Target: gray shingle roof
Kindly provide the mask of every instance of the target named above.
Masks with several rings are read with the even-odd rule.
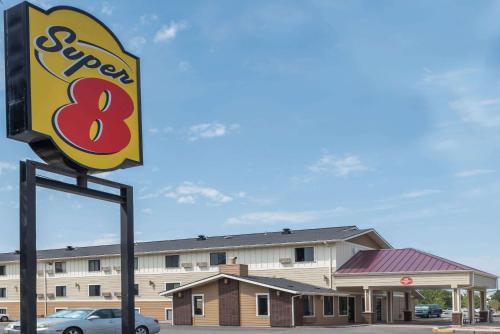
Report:
[[[335,292],[334,290],[326,288],[319,287],[312,285],[290,280],[283,278],[268,277],[254,276],[248,276],[244,277],[241,277],[247,280],[279,288],[295,291],[301,294],[330,294]]]
[[[143,253],[160,252],[177,252],[193,250],[239,247],[264,246],[268,245],[306,242],[312,242],[336,240],[342,240],[348,238],[370,231],[369,229],[359,229],[355,226],[344,226],[340,227],[335,227],[299,230],[292,230],[290,234],[285,234],[281,232],[272,232],[208,237],[204,240],[197,240],[197,238],[144,242],[136,243],[135,250],[137,254]],[[113,256],[120,254],[120,248],[118,244],[110,245],[83,247],[77,247],[73,250],[62,249],[40,250],[37,256],[40,259],[50,259],[84,257]],[[19,256],[13,252],[0,254],[0,262],[19,261]]]

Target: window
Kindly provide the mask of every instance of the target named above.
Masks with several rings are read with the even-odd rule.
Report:
[[[204,295],[192,295],[193,312],[193,316],[204,316]]]
[[[66,263],[64,262],[55,262],[54,266],[55,268],[55,273],[65,273],[66,271]]]
[[[296,248],[295,251],[295,262],[313,262],[314,260],[314,248],[312,247],[305,247],[301,248]]]
[[[100,260],[89,260],[88,263],[88,271],[91,272],[96,272],[101,270],[101,265]]]
[[[173,318],[173,310],[171,308],[167,308],[166,310],[165,308],[165,320],[171,322],[172,322]]]
[[[134,284],[134,294],[135,296],[139,296],[139,284]]]
[[[97,316],[101,319],[110,319],[115,318],[115,315],[111,309],[100,309],[102,310],[98,310],[93,313],[92,316]]]
[[[0,298],[6,298],[7,296],[7,289],[5,288],[0,288]]]
[[[8,310],[5,308],[0,308],[0,315],[4,315],[8,314]]]
[[[141,309],[139,308],[134,308],[135,313],[137,314],[141,314]]]
[[[343,316],[347,316],[348,314],[348,298],[346,297],[339,297],[339,315]]]
[[[176,282],[174,283],[165,283],[165,289],[166,291],[174,289],[178,287],[180,287],[181,284]]]
[[[314,296],[303,296],[303,315],[306,316],[314,316],[315,312],[314,311]]]
[[[0,276],[5,276],[6,274],[6,267],[4,266],[0,266]]]
[[[269,294],[257,294],[256,297],[256,304],[257,308],[256,313],[257,316],[269,316]]]
[[[54,313],[55,313],[67,310],[68,309],[64,307],[56,308],[58,307],[54,308]]]
[[[66,297],[66,286],[56,286],[56,297]]]
[[[211,266],[222,265],[226,264],[226,253],[224,252],[219,252],[215,253],[210,253],[210,264]]]
[[[136,257],[134,259],[134,269],[137,270],[139,269],[139,259],[140,258]]]
[[[333,309],[334,305],[333,304],[334,300],[333,296],[324,296],[323,301],[323,315],[326,316],[333,316],[334,314]]]
[[[179,255],[170,255],[165,257],[165,264],[166,268],[178,268],[179,266]]]
[[[101,296],[101,286],[99,285],[89,285],[89,296],[92,297]]]

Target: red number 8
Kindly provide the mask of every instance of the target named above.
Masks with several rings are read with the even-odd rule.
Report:
[[[69,96],[72,102],[60,108],[54,113],[53,120],[54,127],[59,135],[70,144],[82,150],[96,154],[112,154],[121,151],[129,144],[131,137],[130,129],[124,121],[132,115],[134,108],[133,101],[125,90],[112,82],[97,78],[82,78],[72,82],[69,88]],[[91,137],[91,126],[97,122],[97,134]],[[104,94],[106,98],[105,106],[101,109],[99,105],[100,98]]]

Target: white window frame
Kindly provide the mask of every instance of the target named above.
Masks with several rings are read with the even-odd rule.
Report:
[[[295,247],[293,253],[294,259],[294,263],[298,264],[309,263],[315,263],[316,261],[316,248],[313,246],[304,246],[302,247]],[[313,250],[313,259],[311,260],[297,261],[297,257],[296,253],[298,249],[304,249],[304,253],[306,248],[312,248]],[[305,253],[304,256],[305,258]]]
[[[204,317],[205,315],[205,299],[204,294],[193,294],[191,298],[192,298],[192,316],[195,317]],[[196,315],[195,312],[195,297],[202,297],[202,315]]]
[[[170,322],[170,320],[173,325],[174,320],[174,316],[173,307],[168,307],[170,308],[165,308],[164,311],[164,315],[165,321]],[[170,310],[171,310],[172,314],[172,319],[168,319],[167,316],[167,311]]]
[[[63,298],[67,297],[67,286],[65,285],[56,285],[55,288],[55,297],[58,298]],[[65,296],[57,296],[57,288],[60,287],[65,287]]]
[[[179,284],[179,287],[183,285],[182,284],[181,282],[174,282],[170,281],[168,282],[164,282],[164,286],[165,290],[167,290],[166,287],[167,284]]]
[[[256,316],[259,317],[270,317],[270,294],[268,293],[256,293]],[[267,298],[267,315],[260,315],[259,312],[259,304],[258,302],[259,296],[266,296]]]
[[[103,297],[102,296],[102,285],[100,284],[88,284],[88,297],[93,298]],[[90,293],[90,286],[100,286],[100,292],[99,296],[91,296]]]
[[[141,308],[135,307],[134,310],[136,312],[139,314],[141,314]]]
[[[356,304],[356,302],[355,297],[351,296],[339,296],[338,299],[338,305],[339,305],[338,309],[338,313],[339,317],[348,317],[350,312],[349,299],[353,298]],[[346,298],[347,302],[347,313],[345,315],[341,315],[340,312],[341,308],[340,307],[340,298]],[[356,315],[355,316],[356,318]]]
[[[7,266],[5,265],[0,265],[0,267],[3,267],[4,269],[4,274],[0,275],[0,277],[4,277],[7,276]]]
[[[55,307],[54,309],[54,313],[61,311],[69,309],[66,307]]]
[[[315,300],[314,295],[305,295],[302,297],[311,298],[312,298],[312,315],[305,315],[302,317],[307,318],[311,318],[316,317],[316,313]]]
[[[7,287],[0,287],[0,289],[5,289],[5,295],[4,297],[0,297],[0,299],[7,299],[8,297],[8,291]]]
[[[334,317],[335,315],[335,302],[334,304],[335,297],[333,296],[323,296],[323,317],[327,317],[326,318],[330,317]],[[330,315],[326,315],[325,312],[325,297],[331,297],[332,299],[332,314]]]
[[[0,310],[3,310],[1,309],[5,310],[5,313],[1,313],[0,311],[0,315],[8,315],[8,308],[6,307],[0,307]]]
[[[65,261],[55,261],[54,264],[53,269],[54,267],[54,274],[58,275],[59,274],[63,274],[67,273],[67,262]],[[63,271],[61,272],[56,272],[56,263],[62,263],[63,269]]]

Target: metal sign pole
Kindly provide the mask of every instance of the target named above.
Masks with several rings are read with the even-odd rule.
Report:
[[[36,321],[37,313],[36,278],[37,267],[36,244],[36,169],[34,165],[22,161],[20,164],[20,283],[21,303],[20,307],[21,311],[21,333],[26,334],[35,334],[37,329],[37,325]]]
[[[133,188],[130,186],[100,178],[58,168],[29,160],[20,164],[20,250],[21,334],[37,334],[37,304],[36,281],[37,276],[36,231],[36,186],[112,202],[120,204],[121,236],[121,260],[122,320],[122,334],[135,334],[135,301],[134,278],[134,231],[133,208]],[[54,174],[74,178],[74,184],[64,182],[36,175],[38,169]],[[88,182],[120,190],[120,195],[88,188]]]

